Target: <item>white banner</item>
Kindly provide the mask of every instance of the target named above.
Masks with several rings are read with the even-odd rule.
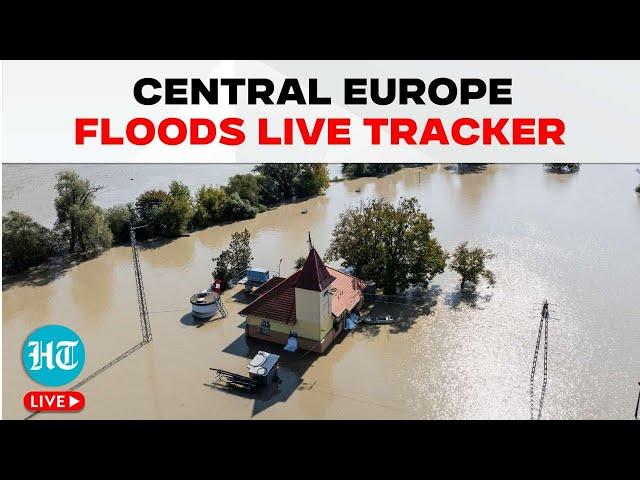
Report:
[[[640,103],[636,90],[640,80],[640,62],[625,61],[226,61],[4,61],[2,136],[2,161],[6,163],[102,163],[389,162],[540,163],[544,162],[615,163],[638,162],[634,140]]]

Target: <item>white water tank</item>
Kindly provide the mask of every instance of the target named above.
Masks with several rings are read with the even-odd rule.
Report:
[[[219,304],[219,293],[212,291],[204,290],[193,295],[190,299],[192,306],[192,315],[197,318],[202,319],[207,319],[213,317],[218,312]]]

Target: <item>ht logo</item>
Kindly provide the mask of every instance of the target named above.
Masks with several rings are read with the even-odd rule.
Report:
[[[44,364],[50,370],[54,370],[54,360],[53,341],[47,343],[43,346],[43,341],[32,341],[27,344],[33,349],[28,355],[32,360],[32,364],[29,370],[41,370]],[[80,341],[60,341],[56,343],[55,365],[62,370],[71,370],[78,366],[78,361],[74,357],[74,351]]]
[[[72,381],[81,373],[85,359],[85,351],[83,343],[79,336],[72,330],[66,327],[58,325],[50,325],[39,328],[31,333],[24,344],[22,357],[25,370],[34,381],[47,386],[57,386],[64,385]]]

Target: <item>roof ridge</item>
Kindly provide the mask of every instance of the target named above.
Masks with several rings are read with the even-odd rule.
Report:
[[[298,270],[281,282],[254,300],[237,313],[242,314],[246,311],[259,301],[263,301],[269,298],[272,298],[274,293],[277,289],[284,288],[288,288],[294,280],[297,280],[297,275],[298,277],[301,271],[302,270]]]
[[[322,260],[316,249],[312,247],[301,270],[302,273],[295,286],[306,290],[317,291],[322,291],[336,279],[329,272],[326,266]]]

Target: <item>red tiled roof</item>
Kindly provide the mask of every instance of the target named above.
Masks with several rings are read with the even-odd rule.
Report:
[[[252,315],[293,325],[296,323],[295,288],[302,273],[301,269],[271,288],[238,313],[243,316]],[[359,301],[366,284],[361,280],[330,267],[325,267],[328,271],[329,276],[333,279],[330,290],[332,294],[332,315],[338,317],[345,309],[349,311],[355,307]],[[259,288],[266,287],[266,284]]]
[[[266,282],[255,289],[252,293],[257,295],[261,295],[265,293],[271,289],[285,280],[285,278],[281,277],[272,277]]]
[[[296,323],[295,292],[294,284],[298,279],[302,270],[296,272],[262,295],[239,312],[240,316],[253,315],[293,325]]]
[[[301,270],[301,274],[294,287],[315,291],[322,291],[335,280],[335,277],[331,276],[315,248],[311,248],[307,258]]]
[[[341,313],[345,310],[351,311],[355,307],[362,297],[366,284],[365,282],[357,278],[327,266],[330,272],[335,278],[331,286],[332,298],[332,312],[335,317],[339,317]]]

